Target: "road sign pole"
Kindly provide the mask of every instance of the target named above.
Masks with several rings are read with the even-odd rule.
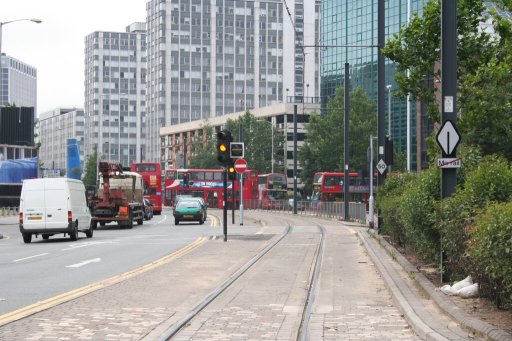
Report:
[[[244,173],[240,174],[240,225],[243,225],[243,174]]]
[[[227,239],[227,197],[228,193],[227,188],[227,171],[226,167],[223,171],[223,226],[224,240],[226,243]]]

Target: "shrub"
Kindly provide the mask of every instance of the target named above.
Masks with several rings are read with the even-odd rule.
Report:
[[[462,187],[458,188],[455,194],[439,203],[437,213],[437,223],[442,234],[442,246],[445,253],[445,269],[448,279],[464,278],[472,268],[466,255],[466,243],[468,239],[468,232],[475,223],[477,215],[483,211],[492,202],[501,202],[508,201],[512,194],[512,169],[509,163],[505,159],[493,156],[485,156],[477,166],[465,171],[465,182]]]
[[[399,204],[399,215],[404,226],[405,234],[408,243],[416,251],[418,255],[426,261],[437,263],[439,259],[440,241],[438,228],[436,227],[435,212],[435,208],[440,196],[440,171],[436,168],[431,168],[421,173],[414,181],[410,181],[406,187]]]
[[[412,173],[406,173],[404,174],[391,174],[386,180],[384,184],[377,194],[376,203],[381,212],[382,220],[382,226],[379,225],[380,233],[390,236],[391,240],[395,243],[401,246],[405,246],[406,242],[405,230],[400,216],[399,205],[404,191],[408,183],[416,179],[416,174]]]
[[[495,302],[498,307],[511,307],[512,303],[512,200],[511,202],[492,205],[485,210],[485,212],[478,216],[476,225],[469,231],[470,238],[468,242],[468,253],[475,265],[474,269],[479,279],[482,290],[494,298]]]

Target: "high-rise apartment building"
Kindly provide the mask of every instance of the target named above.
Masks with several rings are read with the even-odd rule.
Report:
[[[58,108],[47,112],[41,113],[36,124],[37,135],[36,140],[40,144],[39,151],[39,161],[43,170],[58,170],[61,175],[65,175],[67,166],[67,140],[71,138],[76,139],[78,144],[82,169],[84,169],[85,156],[84,151],[85,145],[84,141],[85,133],[85,117],[83,108]]]
[[[193,121],[200,122],[205,119],[285,102],[286,96],[319,96],[318,60],[318,49],[302,49],[302,45],[313,46],[318,39],[320,1],[290,0],[284,2],[280,0],[255,1],[227,0],[152,0],[147,2],[148,53],[147,144],[147,157],[152,161],[165,161],[165,150],[160,143],[160,128]]]
[[[34,111],[36,111],[37,101],[37,72],[36,68],[31,66],[3,53],[0,57],[0,106],[15,105],[19,107],[34,107]]]
[[[134,23],[126,28],[126,32],[94,32],[85,37],[85,116],[86,131],[85,155],[90,155],[97,149],[101,160],[120,163],[127,168],[133,163],[146,160],[145,154],[146,86],[146,23]]]
[[[370,97],[376,101],[377,97],[377,48],[368,46],[377,44],[377,2],[372,0],[323,0],[321,11],[321,45],[326,46],[322,49],[321,58],[321,99],[326,102],[329,97],[334,95],[337,88],[343,86],[344,72],[344,64],[349,62],[351,84],[352,88],[360,87],[368,93]],[[392,92],[397,88],[394,78],[395,68],[391,61],[386,60],[386,90],[386,102],[391,98],[391,103],[386,103],[386,117],[391,117],[391,135],[396,147],[405,152],[407,144],[407,101],[392,96]],[[409,13],[421,13],[426,0],[387,0],[385,4],[385,34],[386,40],[398,32],[402,26],[407,25]],[[411,103],[411,119],[412,169],[416,168],[416,121],[416,103]],[[428,122],[424,122],[421,126],[428,130]],[[427,119],[423,116],[422,121]]]

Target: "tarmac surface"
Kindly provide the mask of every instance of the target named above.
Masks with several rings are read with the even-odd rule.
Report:
[[[282,240],[283,247],[266,255],[260,264],[239,280],[175,336],[172,340],[295,340],[302,313],[315,245],[319,237],[317,226],[322,225],[327,232],[317,296],[310,321],[308,340],[512,340],[512,335],[483,321],[475,320],[459,309],[439,291],[413,266],[376,233],[363,225],[302,215],[278,214],[256,211],[246,211],[243,227],[236,218],[235,225],[228,219],[228,238],[224,243],[221,226],[216,235],[200,239],[154,266],[143,269],[138,275],[100,285],[96,291],[79,293],[48,303],[46,309],[39,311],[35,308],[0,316],[0,340],[160,340],[172,326],[229,277],[285,231],[287,225],[295,226],[292,232]],[[217,216],[216,225],[222,226],[220,211],[210,210],[209,215]],[[259,226],[257,234],[244,232],[250,227]]]

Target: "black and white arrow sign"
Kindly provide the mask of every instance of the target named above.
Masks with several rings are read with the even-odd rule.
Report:
[[[458,131],[455,126],[451,120],[446,120],[441,128],[437,134],[436,138],[437,142],[442,149],[444,154],[451,155],[459,144],[461,137]]]

